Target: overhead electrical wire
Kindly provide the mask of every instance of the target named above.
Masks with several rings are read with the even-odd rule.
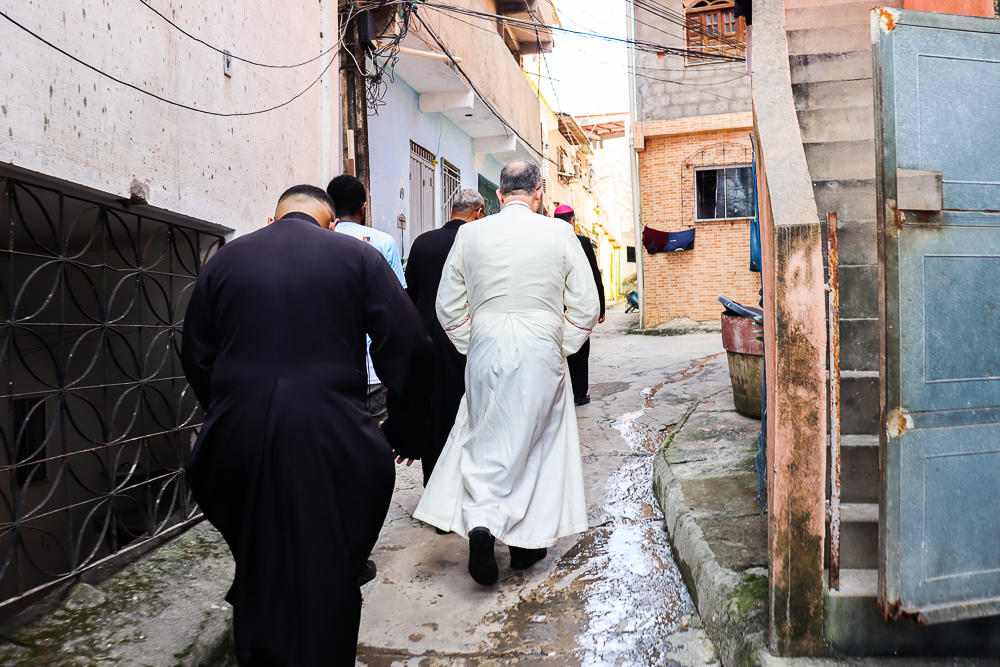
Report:
[[[264,68],[285,69],[297,68],[312,63],[328,54],[341,45],[339,43],[330,48],[311,59],[295,64],[286,65],[262,63],[253,61],[228,52],[192,34],[176,23],[154,7],[146,0],[138,0],[138,2],[182,34],[195,41],[220,54],[226,55],[230,59],[246,63],[255,66]]]
[[[514,128],[481,92],[469,76],[451,54],[436,34],[417,12],[413,15],[426,31],[441,50],[443,54],[447,56],[454,67],[459,72],[479,98],[496,118],[512,133],[541,158],[550,162],[558,167],[558,163],[543,153],[534,148],[531,143]]]
[[[114,82],[172,106],[207,115],[218,117],[241,117],[258,115],[271,112],[287,106],[302,96],[316,85],[334,63],[334,58],[324,67],[317,78],[304,89],[286,101],[274,106],[259,110],[247,112],[219,112],[190,106],[170,99],[109,74],[54,44],[12,18],[5,13],[0,12],[0,16],[15,26],[49,47],[77,63]],[[337,44],[339,46],[343,40],[342,35]]]

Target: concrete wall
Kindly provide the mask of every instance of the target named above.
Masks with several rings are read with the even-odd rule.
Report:
[[[451,13],[421,9],[419,14],[455,55],[462,58],[461,66],[481,93],[495,104],[496,108],[537,151],[542,151],[538,98],[534,89],[523,75],[520,63],[516,61],[497,31],[495,21],[463,16],[458,20]],[[495,3],[490,0],[454,0],[453,5],[491,13],[496,13]],[[429,39],[417,23],[413,22],[411,26],[416,35]]]
[[[440,162],[443,158],[460,169],[462,188],[477,189],[479,174],[497,184],[502,165],[489,154],[473,154],[472,139],[441,113],[422,113],[419,108],[419,95],[402,78],[398,77],[387,88],[384,106],[380,108],[378,115],[369,116],[369,143],[371,155],[371,176],[372,226],[393,236],[405,257],[414,237],[415,231],[410,224],[405,230],[398,227],[397,217],[402,213],[411,218],[409,173],[410,167],[410,140],[433,153],[438,161],[435,170],[435,227],[440,227],[445,222],[440,204],[442,183]]]
[[[281,191],[300,182],[322,184],[329,161],[339,165],[338,132],[328,131],[339,126],[337,63],[331,67],[329,86],[319,82],[295,101],[276,111],[253,116],[222,118],[174,107],[129,89],[74,62],[9,23],[0,24],[0,71],[5,73],[0,105],[0,161],[126,199],[133,184],[147,193],[149,205],[245,232],[265,224]],[[138,2],[123,6],[96,0],[50,0],[42,4],[0,0],[0,10],[52,43],[109,74],[161,96],[200,109],[226,113],[252,112],[285,103],[319,77],[327,58],[293,69],[266,69],[235,60],[231,78],[224,76],[222,55],[185,36]],[[197,37],[242,57],[265,63],[294,64],[314,57],[337,40],[335,0],[249,0],[238,3],[174,3],[167,0],[150,0],[150,4]]]
[[[745,63],[726,62],[710,63],[689,63],[682,57],[669,55],[661,59],[655,54],[636,50],[637,122],[724,114],[750,111],[750,85]],[[635,40],[676,48],[686,48],[684,28],[639,8],[635,8]],[[678,13],[684,13],[682,0],[662,0],[661,4]]]

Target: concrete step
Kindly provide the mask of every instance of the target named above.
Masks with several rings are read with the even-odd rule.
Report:
[[[840,280],[840,317],[845,319],[878,318],[878,265],[847,265],[841,264],[839,272]]]
[[[854,180],[875,178],[875,146],[872,140],[805,143],[803,145],[810,171],[810,177],[813,181],[826,180]]]
[[[877,264],[877,221],[873,219],[852,219],[841,216],[836,208],[823,208],[823,218],[826,211],[838,212],[838,247],[840,264],[846,265],[854,265]]]
[[[831,5],[821,5],[790,7],[786,4],[786,30],[792,30],[844,26],[859,26],[868,31],[870,24],[870,12],[873,7],[884,5],[876,0],[869,0],[865,2],[848,2]]]
[[[875,318],[860,318],[856,319],[840,319],[840,365],[841,371],[877,371],[879,355],[879,320]]]
[[[1000,654],[1000,616],[920,627],[908,618],[886,622],[878,611],[878,573],[876,569],[845,569],[841,570],[841,585],[838,591],[828,590],[825,608],[826,639],[834,653],[847,656],[915,656],[994,657]]]
[[[877,218],[876,189],[874,179],[854,179],[824,180],[814,179],[813,184],[817,207],[821,221],[825,221],[827,212],[836,212],[842,226],[847,220],[859,220],[872,221]]]
[[[792,84],[797,84],[836,81],[871,80],[872,76],[872,54],[869,46],[863,50],[848,52],[826,53],[802,55],[793,55],[789,56],[791,80]]]
[[[870,104],[866,106],[834,107],[798,110],[798,117],[801,135],[803,143],[859,141],[857,140],[874,141],[874,123],[873,106]]]
[[[847,569],[865,569],[878,567],[879,508],[877,503],[841,503],[841,546],[840,551],[841,567]]]
[[[867,22],[863,24],[786,30],[789,56],[827,54],[839,54],[868,49],[870,54],[871,42],[869,26]]]
[[[878,437],[873,435],[850,435],[841,437],[841,503],[878,503],[880,482],[879,451]]]
[[[847,81],[824,81],[809,83],[802,83],[793,85],[793,92],[796,108],[800,110],[813,109],[864,106],[873,107],[873,88],[871,79],[855,79]]]
[[[879,379],[877,371],[841,371],[841,431],[843,435],[868,435],[877,433],[879,408]]]
[[[850,435],[841,437],[841,503],[877,504],[879,500],[879,478],[880,480],[878,437],[873,435]],[[830,483],[828,479],[826,492],[828,500],[830,497]]]

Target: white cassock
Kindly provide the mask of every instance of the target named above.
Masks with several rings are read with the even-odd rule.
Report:
[[[579,350],[597,321],[600,309],[592,271],[571,224],[536,214],[525,204],[511,201],[499,214],[462,225],[446,262],[437,297],[437,317],[460,353],[467,354],[466,389],[454,426],[414,515],[418,520],[466,536],[473,527],[486,527],[501,543],[522,548],[550,547],[558,538],[587,529],[587,517],[577,421],[565,357]]]

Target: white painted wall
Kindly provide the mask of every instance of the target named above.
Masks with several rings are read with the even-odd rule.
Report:
[[[298,183],[324,184],[324,165],[336,170],[340,163],[339,126],[339,67],[335,61],[326,78],[289,105],[274,112],[247,117],[219,118],[171,106],[129,89],[70,60],[0,18],[0,161],[127,199],[134,180],[147,188],[149,205],[234,229],[238,235],[264,225],[283,189]],[[295,69],[265,69],[236,60],[231,78],[224,77],[222,55],[178,32],[136,0],[0,0],[1,11],[66,51],[116,77],[164,97],[202,109],[228,113],[254,111],[284,103],[316,81],[330,56]],[[257,62],[286,64],[306,61],[337,42],[335,0],[244,0],[240,2],[178,2],[174,0],[149,0],[151,5],[204,41]]]
[[[435,202],[436,228],[444,223],[440,205],[441,179],[440,160],[445,159],[460,169],[462,189],[477,189],[479,174],[497,184],[502,165],[491,156],[485,154],[475,155],[472,151],[472,139],[441,113],[422,113],[419,109],[419,94],[398,76],[394,83],[389,84],[385,98],[386,105],[380,107],[378,116],[369,116],[369,143],[371,158],[371,174],[372,226],[393,236],[405,257],[412,242],[410,223],[405,230],[398,228],[397,218],[401,212],[411,219],[409,177],[411,140],[432,152],[438,161],[434,186],[436,191]]]

